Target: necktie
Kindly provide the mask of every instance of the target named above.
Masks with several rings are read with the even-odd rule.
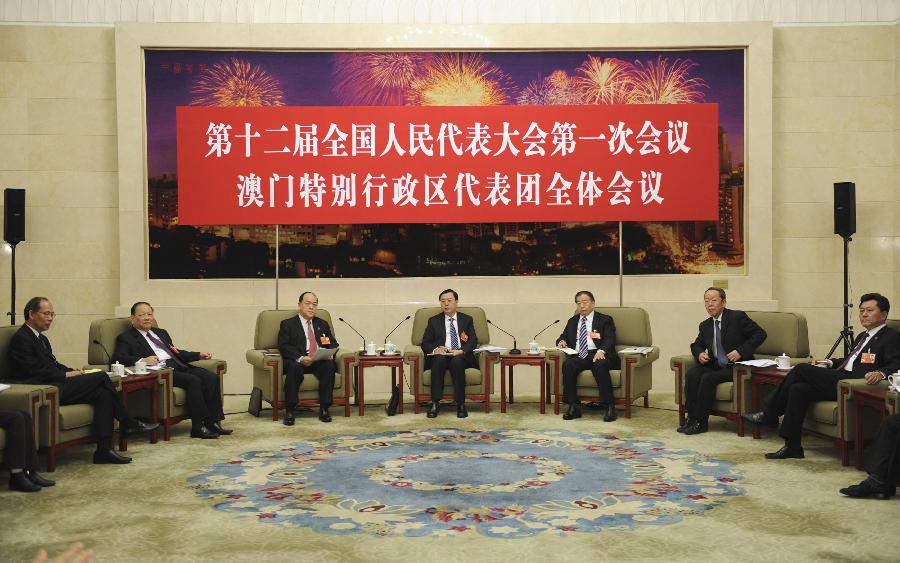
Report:
[[[317,350],[318,346],[317,344],[311,319],[307,320],[307,327],[306,334],[308,343],[307,350],[307,355],[311,357]]]
[[[578,340],[578,347],[579,351],[578,356],[583,359],[587,358],[589,350],[588,351],[587,328],[587,317],[582,317],[579,331]]]
[[[725,367],[728,363],[727,355],[724,349],[720,325],[720,321],[715,319],[715,328],[716,354],[717,362],[720,367]]]
[[[844,370],[849,363],[850,359],[852,358],[860,352],[864,344],[868,338],[868,332],[863,332],[860,336],[856,344],[851,352],[843,361],[837,369],[840,370]]]
[[[456,327],[453,318],[449,318],[450,328],[450,337],[451,349],[460,349],[459,339]]]
[[[179,358],[177,357],[175,353],[158,338],[155,334],[148,330],[147,336],[152,342],[162,349],[167,351],[176,367],[184,368],[189,366]]]
[[[38,338],[42,345],[45,350],[54,361],[56,361],[56,357],[52,354],[52,350],[49,341],[45,335],[41,334]]]

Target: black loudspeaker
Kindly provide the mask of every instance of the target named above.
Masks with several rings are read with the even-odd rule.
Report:
[[[7,188],[4,191],[4,238],[7,243],[15,245],[25,240],[25,189]]]
[[[851,236],[855,233],[856,229],[855,190],[855,183],[851,182],[834,183],[834,233],[846,238]]]

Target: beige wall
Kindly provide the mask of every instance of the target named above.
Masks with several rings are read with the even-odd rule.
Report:
[[[130,93],[118,103],[135,105],[140,86],[133,58],[118,62],[113,28],[0,25],[0,186],[28,188],[27,242],[18,246],[19,309],[29,295],[46,294],[54,300],[59,316],[50,337],[61,360],[77,366],[86,359],[87,327],[91,319],[121,314],[134,299],[147,299],[157,305],[159,319],[185,347],[208,350],[230,361],[228,392],[247,392],[250,372],[242,356],[250,344],[256,312],[274,303],[274,282],[147,282],[144,276],[143,179],[134,141],[142,126],[132,110],[117,122],[116,81]],[[900,41],[898,26],[772,28],[762,24],[720,24],[703,37],[723,45],[758,43],[751,53],[760,72],[750,75],[751,100],[750,145],[752,149],[748,204],[751,224],[749,275],[729,277],[732,307],[795,310],[808,315],[814,352],[826,352],[840,323],[841,239],[831,233],[831,182],[856,180],[860,231],[852,244],[853,293],[873,288],[893,296],[900,263],[894,220],[900,201],[896,194],[900,145],[900,90],[895,79]],[[551,320],[570,313],[570,295],[584,286],[595,290],[604,305],[616,303],[618,290],[614,278],[476,279],[453,279],[465,302],[483,304],[494,321],[526,338]],[[314,288],[323,306],[351,320],[366,334],[382,335],[400,318],[424,303],[432,304],[447,280],[412,279],[404,280],[317,280],[283,282],[280,291],[281,306],[292,306],[300,289]],[[625,302],[649,308],[656,340],[664,349],[655,371],[655,389],[672,388],[668,357],[684,352],[703,313],[697,300],[711,276],[626,279]],[[240,27],[241,32],[224,35],[193,26],[161,26],[159,45],[188,35],[196,41],[227,41],[239,46],[273,38],[272,26]],[[628,35],[659,44],[682,45],[688,35],[681,26],[649,25],[628,29]],[[529,36],[565,44],[579,40],[579,34],[534,28]],[[0,257],[0,291],[8,291],[9,256]],[[358,340],[348,328],[337,326],[338,340],[354,346]],[[144,40],[147,30],[128,27],[131,42]],[[613,25],[600,34],[583,27],[581,36],[609,38]],[[409,338],[409,324],[397,332],[396,342]],[[442,37],[447,46],[459,46],[460,37]],[[522,40],[506,34],[503,41]],[[493,342],[507,342],[497,333]]]

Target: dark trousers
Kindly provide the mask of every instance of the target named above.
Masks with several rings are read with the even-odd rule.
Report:
[[[59,390],[59,405],[65,405],[87,403],[94,407],[94,415],[93,422],[98,442],[107,442],[111,439],[113,432],[113,419],[118,420],[130,427],[135,423],[127,413],[114,386],[105,372],[99,372],[68,378],[64,381],[56,385]]]
[[[691,418],[698,421],[707,422],[714,403],[717,385],[733,380],[733,372],[731,366],[721,367],[714,361],[705,365],[695,365],[687,371],[685,378],[685,407]]]
[[[599,389],[600,401],[609,404],[614,402],[612,383],[609,371],[609,359],[603,359],[593,362],[593,356],[597,351],[591,350],[587,358],[582,359],[576,355],[567,357],[562,367],[563,377],[563,397],[565,402],[570,405],[578,404],[577,389],[577,378],[580,372],[589,369],[592,373]]]
[[[890,484],[895,483],[900,477],[900,413],[888,417],[882,422],[874,439],[866,453],[864,466],[867,472],[874,475],[884,482]]]
[[[213,373],[205,369],[194,366],[183,368],[179,367],[174,369],[173,376],[173,384],[185,390],[186,396],[186,406],[194,427],[198,427],[205,423],[214,423],[224,419],[219,378]]]
[[[6,444],[4,450],[4,462],[9,469],[37,470],[38,465],[32,419],[27,412],[19,410],[0,410],[0,428],[4,429],[6,434]]]
[[[333,391],[336,366],[334,360],[324,360],[313,363],[309,366],[305,366],[298,362],[290,362],[285,366],[284,397],[286,408],[294,408],[298,402],[299,390],[305,374],[310,373],[317,377],[319,384],[318,390],[320,407],[325,408],[330,407],[333,401]]]
[[[454,401],[459,404],[465,402],[465,371],[467,367],[475,367],[474,356],[469,354],[454,355],[436,355],[430,357],[431,383],[431,394],[432,402],[438,402],[442,399],[446,372],[450,370],[454,391]]]
[[[852,378],[852,373],[808,364],[801,364],[794,367],[779,385],[771,397],[765,410],[766,415],[773,418],[783,415],[779,433],[790,447],[800,446],[803,422],[809,405],[816,401],[837,400],[837,384],[839,380]]]

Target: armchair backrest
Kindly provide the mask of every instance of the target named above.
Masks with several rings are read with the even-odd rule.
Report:
[[[21,326],[2,326],[0,329],[0,382],[9,379],[10,369],[8,358],[8,351],[11,339]]]
[[[122,317],[120,318],[101,319],[92,321],[89,329],[88,358],[87,363],[91,365],[103,365],[108,364],[109,360],[107,356],[107,350],[110,355],[114,354],[116,338],[132,326],[129,317]],[[100,341],[106,349],[105,352],[101,346],[94,343],[94,339]]]
[[[296,309],[265,310],[260,312],[257,318],[254,342],[254,349],[258,350],[277,349],[278,334],[281,322],[298,314]],[[327,322],[333,335],[334,329],[330,314],[326,309],[318,309],[316,313],[317,317]]]
[[[886,319],[886,326],[896,331],[900,332],[900,320],[896,319]]]
[[[473,318],[473,322],[478,339],[478,347],[490,344],[490,335],[485,312],[481,307],[459,307],[458,312],[469,315]],[[428,321],[431,317],[441,313],[441,307],[429,307],[418,309],[415,314],[411,336],[411,343],[416,346],[421,346]]]
[[[652,335],[648,313],[644,309],[635,307],[602,307],[594,310],[612,317],[616,328],[616,346],[652,346]]]
[[[745,311],[750,318],[766,331],[767,337],[755,352],[756,354],[772,356],[778,356],[783,353],[793,358],[804,358],[810,355],[806,317],[798,313],[790,312],[758,311]]]

